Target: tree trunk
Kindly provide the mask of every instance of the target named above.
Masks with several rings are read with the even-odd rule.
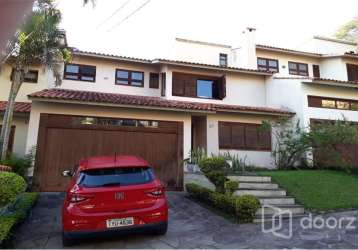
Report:
[[[12,85],[10,91],[7,105],[3,119],[3,123],[0,136],[0,148],[1,160],[5,160],[7,156],[9,141],[12,123],[15,104],[15,100],[19,90],[22,84],[22,74],[20,70],[15,68],[14,72]]]

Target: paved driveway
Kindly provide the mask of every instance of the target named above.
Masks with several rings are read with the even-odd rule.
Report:
[[[284,239],[274,236],[270,233],[262,233],[260,224],[234,224],[212,213],[186,198],[184,193],[172,192],[168,193],[170,205],[170,221],[168,233],[164,236],[139,235],[125,236],[109,239],[86,240],[77,244],[74,248],[174,248],[358,248],[358,221],[354,222],[355,229],[331,229],[327,228],[308,230],[303,230],[300,226],[299,219],[293,219],[293,235],[291,239]],[[15,236],[15,248],[62,248],[61,238],[60,209],[64,194],[43,193],[28,220],[20,227]],[[358,217],[358,211],[332,214],[336,219],[346,216]],[[285,221],[283,228],[280,233],[288,233],[288,221]]]

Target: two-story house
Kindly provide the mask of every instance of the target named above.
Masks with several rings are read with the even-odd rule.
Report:
[[[179,190],[183,188],[183,159],[187,157],[191,149],[199,147],[206,149],[209,154],[216,154],[228,151],[246,159],[247,163],[263,167],[274,168],[274,162],[271,153],[275,143],[269,131],[265,132],[259,129],[262,122],[284,116],[300,120],[303,126],[308,126],[311,121],[317,119],[341,119],[343,113],[348,120],[358,121],[356,106],[358,102],[358,55],[352,52],[356,44],[316,37],[313,43],[326,52],[299,50],[292,50],[255,44],[255,29],[249,28],[243,33],[238,45],[232,46],[177,38],[167,59],[142,59],[74,50],[72,62],[64,65],[62,86],[54,88],[51,74],[40,67],[37,72],[38,84],[25,83],[18,98],[19,104],[31,101],[31,114],[16,112],[13,152],[21,154],[37,146],[37,155],[34,170],[34,183],[41,191],[62,191],[66,184],[61,175],[62,170],[72,168],[81,158],[93,155],[114,154],[136,154],[145,158],[154,166],[159,177],[170,189]],[[3,90],[10,85],[11,65],[4,65],[2,69],[0,86]],[[328,49],[340,48],[345,47],[336,53],[327,53]],[[0,99],[5,101],[7,93]],[[27,132],[27,138],[20,134]]]

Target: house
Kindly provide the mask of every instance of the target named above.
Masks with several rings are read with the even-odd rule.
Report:
[[[181,190],[183,186],[183,159],[187,157],[192,148],[205,148],[210,155],[228,151],[254,165],[271,168],[275,167],[271,152],[275,144],[270,131],[264,132],[258,128],[263,121],[286,117],[299,120],[304,128],[313,121],[342,119],[342,115],[351,121],[358,121],[358,55],[354,52],[357,44],[316,36],[308,46],[314,46],[314,51],[287,49],[255,44],[255,29],[249,28],[242,33],[239,44],[234,46],[177,38],[167,59],[144,59],[74,50],[72,62],[64,65],[64,78],[61,87],[54,87],[52,75],[41,66],[35,67],[28,77],[29,83],[24,84],[18,97],[18,109],[15,113],[13,143],[13,152],[23,154],[36,146],[36,163],[34,169],[34,185],[41,191],[63,191],[67,181],[60,177],[63,169],[72,169],[81,158],[93,155],[112,154],[138,154],[145,158],[154,166],[159,177],[172,190]],[[3,65],[0,75],[1,100],[6,100],[10,83],[11,65]]]

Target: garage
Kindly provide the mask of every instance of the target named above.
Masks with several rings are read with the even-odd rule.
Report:
[[[162,182],[166,185],[168,190],[183,190],[183,169],[182,165],[183,157],[183,122],[144,120],[123,118],[110,118],[83,116],[78,116],[47,114],[41,114],[34,174],[34,187],[40,191],[64,191],[69,180],[61,176],[63,170],[73,169],[80,159],[92,156],[109,155],[134,155],[139,156],[145,159],[154,167],[156,174]]]

